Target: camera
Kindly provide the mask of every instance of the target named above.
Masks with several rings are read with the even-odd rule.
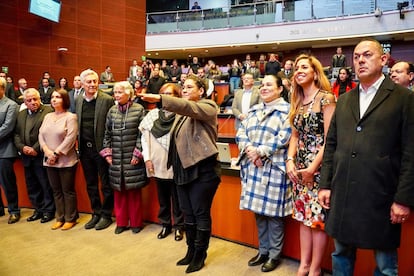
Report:
[[[397,8],[400,10],[406,7],[408,7],[409,3],[410,2],[406,1],[404,2],[398,2],[397,4]]]

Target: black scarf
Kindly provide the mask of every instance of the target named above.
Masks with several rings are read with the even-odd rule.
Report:
[[[174,113],[168,117],[165,114],[162,110],[159,110],[159,117],[158,119],[154,121],[153,126],[151,130],[151,132],[155,138],[158,138],[163,136],[169,132],[171,128],[175,118],[175,114]]]

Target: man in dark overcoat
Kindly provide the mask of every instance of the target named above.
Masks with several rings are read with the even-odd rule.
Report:
[[[374,250],[377,265],[375,275],[398,275],[397,249],[400,245],[401,225],[407,220],[414,205],[414,94],[407,89],[394,83],[382,73],[382,68],[387,61],[381,46],[376,40],[363,40],[356,46],[353,56],[355,71],[360,81],[360,85],[338,99],[336,109],[328,132],[322,166],[319,199],[324,208],[330,209],[325,229],[335,240],[335,251],[332,255],[333,275],[353,275],[357,247]]]

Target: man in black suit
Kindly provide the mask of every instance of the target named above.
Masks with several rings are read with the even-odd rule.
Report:
[[[374,40],[363,40],[355,48],[353,56],[355,71],[360,81],[360,85],[339,97],[327,136],[321,172],[319,200],[323,207],[330,210],[326,223],[325,230],[335,240],[335,251],[332,255],[333,275],[352,275],[356,256],[356,248],[374,249],[377,265],[374,275],[398,275],[398,260],[397,249],[400,244],[401,224],[407,221],[410,214],[410,208],[414,208],[414,95],[408,89],[394,83],[381,72],[386,62],[386,57],[379,42]]]
[[[70,105],[70,109],[69,107],[70,112],[74,113],[76,112],[76,108],[75,101],[78,97],[79,96],[83,97],[84,90],[83,90],[80,76],[75,76],[73,82],[73,90],[72,88],[69,92]]]
[[[49,79],[47,78],[43,78],[42,81],[42,86],[40,90],[39,91],[42,103],[45,104],[50,104],[51,98],[51,94],[53,93],[54,89],[54,88],[49,85]]]
[[[103,141],[106,123],[106,116],[110,108],[114,105],[114,101],[112,97],[98,90],[99,80],[98,74],[94,70],[87,69],[80,74],[82,84],[84,91],[84,95],[76,98],[76,113],[78,117],[79,133],[78,141],[79,145],[80,160],[83,169],[86,182],[88,195],[93,213],[91,220],[85,224],[85,229],[92,229],[101,230],[106,228],[112,223],[111,219],[114,201],[113,191],[109,182],[108,163],[99,154],[103,147]],[[103,201],[101,201],[99,190],[99,179],[100,178],[102,187]]]
[[[34,209],[33,215],[26,219],[30,222],[40,219],[42,224],[51,220],[55,217],[55,207],[53,195],[48,179],[47,173],[43,163],[43,155],[38,140],[39,129],[46,114],[54,110],[49,106],[41,105],[40,94],[35,88],[28,88],[23,94],[23,98],[27,109],[20,111],[17,118],[17,122],[14,135],[14,142],[21,156],[25,173],[25,177],[29,198]]]
[[[337,47],[336,53],[332,58],[332,68],[337,68],[346,67],[346,57],[342,52],[342,47]]]
[[[21,77],[18,81],[18,89],[15,91],[16,101],[18,104],[22,104],[24,102],[23,99],[23,94],[24,92],[27,88],[27,83],[26,79],[22,78]]]
[[[12,83],[8,83],[7,81],[5,91],[5,96],[12,100],[16,102],[16,97],[13,85]],[[7,74],[3,72],[0,72],[0,77],[5,79],[6,81],[7,77]]]

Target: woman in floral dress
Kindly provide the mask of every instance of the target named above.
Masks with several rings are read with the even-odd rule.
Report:
[[[321,264],[328,238],[324,231],[325,211],[318,202],[318,195],[320,175],[320,169],[324,148],[325,138],[335,107],[335,97],[330,92],[330,84],[323,71],[322,65],[315,57],[307,55],[300,55],[295,62],[295,72],[293,80],[293,87],[289,119],[293,128],[286,161],[287,173],[293,184],[294,207],[293,214],[294,219],[301,222],[300,231],[301,260],[297,275],[321,275]]]

